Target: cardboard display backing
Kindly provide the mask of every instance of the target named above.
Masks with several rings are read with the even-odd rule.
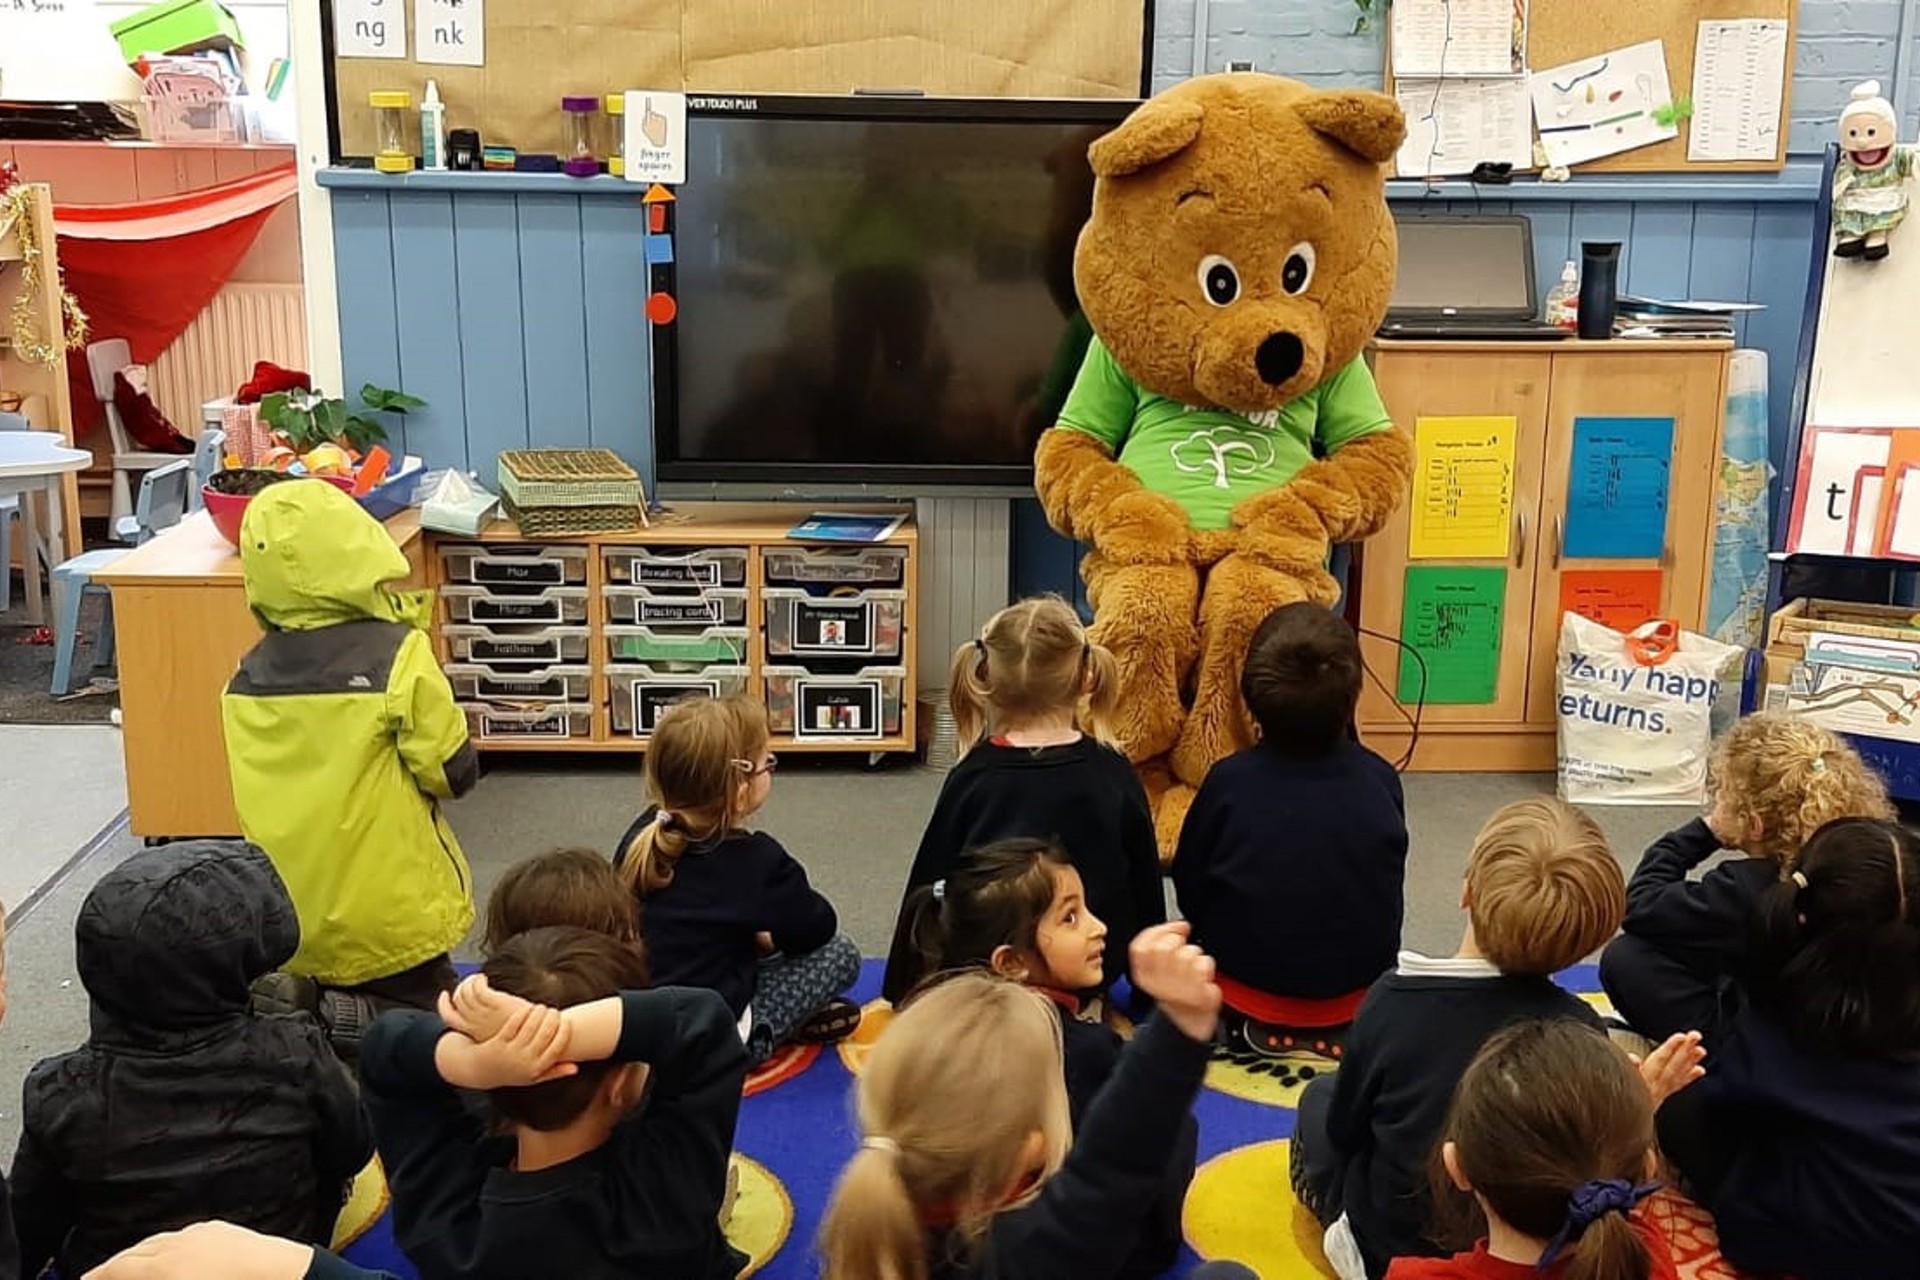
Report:
[[[1132,98],[1141,94],[1147,15],[1143,0],[1030,0],[984,6],[964,0],[810,0],[805,4],[750,0],[487,0],[485,43],[488,65],[480,68],[423,64],[409,59],[335,59],[335,101],[341,156],[369,156],[375,148],[375,121],[366,96],[373,90],[407,90],[418,104],[429,76],[437,82],[450,128],[478,128],[485,145],[510,145],[524,152],[561,152],[566,140],[560,97],[648,89],[843,94],[859,89],[920,90],[931,96]],[[418,48],[409,12],[408,52]]]

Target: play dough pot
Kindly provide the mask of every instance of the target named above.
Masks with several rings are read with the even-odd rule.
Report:
[[[306,478],[262,468],[240,468],[217,472],[202,489],[202,496],[208,513],[221,536],[237,548],[244,514],[253,497],[269,485]],[[345,491],[351,491],[352,478],[325,477],[326,481]]]

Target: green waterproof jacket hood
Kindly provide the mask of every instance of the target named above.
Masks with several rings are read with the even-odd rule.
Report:
[[[242,520],[239,550],[249,606],[264,628],[271,631],[311,630],[362,619],[401,623],[425,631],[430,624],[432,593],[390,590],[385,584],[405,580],[412,568],[383,526],[342,489],[322,480],[305,479],[273,484],[251,499]]]

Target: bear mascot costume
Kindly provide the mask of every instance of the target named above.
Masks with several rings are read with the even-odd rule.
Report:
[[[1115,654],[1122,672],[1118,735],[1152,797],[1162,860],[1170,858],[1195,791],[1214,762],[1252,743],[1255,730],[1240,693],[1241,670],[1252,632],[1272,609],[1302,600],[1333,607],[1339,588],[1327,570],[1332,545],[1376,533],[1406,495],[1413,451],[1382,405],[1362,351],[1384,316],[1396,277],[1397,239],[1385,196],[1384,169],[1406,132],[1395,100],[1367,90],[1319,90],[1273,75],[1238,73],[1193,78],[1152,98],[1090,147],[1094,206],[1074,251],[1075,288],[1095,335],[1060,414],[1036,446],[1036,490],[1053,527],[1092,546],[1082,566],[1095,619],[1091,635]]]

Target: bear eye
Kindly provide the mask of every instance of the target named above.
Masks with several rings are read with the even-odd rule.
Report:
[[[1240,294],[1240,280],[1236,269],[1230,261],[1219,255],[1208,255],[1201,260],[1198,271],[1198,280],[1203,293],[1209,302],[1216,306],[1225,307],[1234,302]]]
[[[1293,246],[1283,264],[1281,274],[1281,286],[1288,295],[1299,295],[1307,289],[1313,277],[1316,261],[1315,249],[1311,243],[1301,242]]]

